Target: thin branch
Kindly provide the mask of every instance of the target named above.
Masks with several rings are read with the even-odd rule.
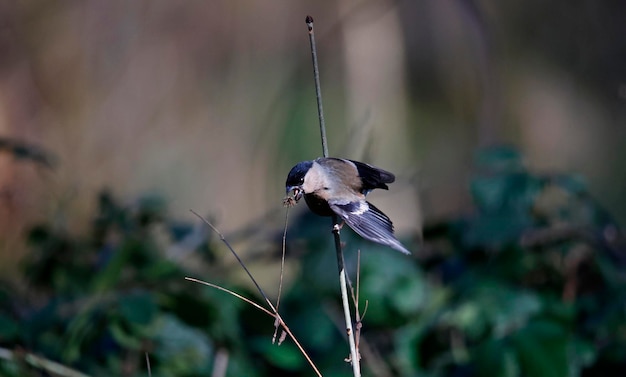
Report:
[[[241,259],[221,233],[213,224],[193,210],[189,210],[206,224],[219,236],[221,241],[226,245],[229,250],[235,257],[239,263],[246,272],[267,304],[270,308],[271,312],[265,309],[256,304],[252,304],[256,307],[264,311],[278,320],[280,324],[293,341],[317,375],[321,377],[322,375],[302,346],[293,334],[280,315],[274,306],[245,265]],[[192,281],[211,286],[213,286],[226,292],[231,293],[231,292],[227,290],[209,283],[193,279]]]
[[[361,375],[360,370],[360,356],[356,347],[356,343],[354,333],[350,311],[347,289],[347,274],[345,270],[345,266],[340,237],[340,229],[338,216],[334,215],[333,218],[333,232],[339,272],[340,285],[342,302],[347,335],[350,349],[350,357],[346,360],[352,363],[354,377],[357,377]]]
[[[376,348],[369,344],[369,343],[365,337],[360,341],[359,348],[359,353],[363,355],[362,359],[368,366],[369,371],[372,376],[383,377],[391,377],[393,375],[388,364],[380,354]],[[338,330],[343,331],[343,325],[340,314],[334,305],[325,305],[322,307]],[[364,313],[367,311],[368,301],[365,301]]]
[[[221,232],[211,223],[202,216],[193,210],[189,210],[194,214],[202,220],[219,236],[221,241],[225,244],[234,256],[245,271],[265,301],[269,304],[272,309],[274,308],[270,300],[251,273],[229,243],[225,238]]]
[[[147,368],[148,374],[149,377],[152,377],[151,370],[151,365],[148,352],[145,352],[145,356]]]
[[[229,353],[225,348],[220,348],[216,353],[214,362],[213,371],[210,377],[222,377],[226,376],[227,369],[229,358]]]
[[[357,350],[360,350],[360,340],[362,325],[362,317],[359,311],[359,303],[360,281],[360,261],[361,253],[360,248],[357,252],[357,260],[356,283],[356,294],[351,285],[350,286],[355,309],[355,318],[356,324],[355,341]]]
[[[360,248],[357,252],[357,262],[356,283],[356,289],[355,306],[358,314],[359,301],[360,283],[360,269],[361,255],[361,251]]]
[[[286,240],[288,224],[288,220],[289,208],[287,207],[285,214],[285,219],[284,230],[282,240],[282,250],[280,270],[280,276],[278,292],[276,304],[276,310],[279,310],[283,284],[286,249]],[[272,342],[274,343],[276,339],[279,325],[276,321],[275,326],[275,331],[273,335]],[[279,344],[281,343],[279,340]]]
[[[265,308],[253,301],[235,292],[217,285],[191,277],[185,277],[185,281],[186,280],[190,281],[209,286],[213,288],[217,289],[230,294],[242,300],[271,316],[274,317],[274,314],[269,310]]]
[[[360,377],[360,358],[356,347],[348,298],[347,287],[347,276],[344,265],[344,259],[341,245],[340,230],[341,227],[338,216],[334,215],[332,217],[334,241],[335,245],[339,275],[341,295],[346,327],[346,331],[350,348],[350,356],[349,361],[351,362],[354,377]],[[313,24],[313,19],[309,14],[305,20],[308,30],[312,59],[319,121],[323,153],[323,157],[329,157],[325,125],[322,102],[322,99],[316,48]]]
[[[28,352],[15,352],[6,348],[0,348],[0,359],[12,361],[20,361],[22,360],[33,367],[47,372],[54,375],[65,377],[89,377],[89,376],[78,371],[56,362]]]
[[[289,208],[287,208],[285,216],[285,220],[284,229],[282,240],[282,252],[281,261],[280,276],[278,294],[276,306],[277,311],[279,308],[282,291],[284,275],[285,258],[286,252],[286,238],[287,234],[288,220]]]
[[[313,19],[311,16],[307,16],[305,21],[307,25],[311,50],[314,78],[319,121],[322,145],[324,157],[329,157],[324,117],[320,82],[316,47],[313,24]]]

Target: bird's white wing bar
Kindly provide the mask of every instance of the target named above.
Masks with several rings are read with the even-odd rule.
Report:
[[[329,201],[330,208],[339,216],[358,234],[364,238],[374,242],[389,246],[405,254],[410,254],[410,251],[405,248],[395,237],[393,231],[393,225],[390,219],[383,213],[374,206],[363,200],[362,201],[343,203],[333,203]]]

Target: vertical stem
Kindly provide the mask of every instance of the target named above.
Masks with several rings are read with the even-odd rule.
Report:
[[[346,332],[350,349],[350,360],[352,367],[354,377],[361,377],[360,366],[360,357],[356,345],[352,323],[348,298],[347,281],[347,275],[345,270],[340,235],[340,228],[338,216],[334,215],[332,217],[334,241],[335,245],[339,275],[342,302],[346,327]],[[315,86],[321,137],[322,141],[323,154],[324,158],[329,156],[323,111],[320,81],[313,25],[313,18],[307,15],[306,22],[308,28],[314,74]]]
[[[313,19],[311,16],[307,16],[305,20],[307,24],[311,49],[312,60],[314,77],[316,96],[321,137],[323,152],[323,157],[329,157],[326,133],[322,99],[318,65],[315,39],[313,27]]]
[[[342,303],[346,328],[346,332],[348,339],[350,350],[350,359],[353,370],[353,375],[356,377],[361,376],[360,367],[360,355],[356,347],[356,344],[350,311],[347,287],[347,274],[345,270],[340,235],[339,217],[335,215],[332,217],[333,225],[333,230],[339,275]]]

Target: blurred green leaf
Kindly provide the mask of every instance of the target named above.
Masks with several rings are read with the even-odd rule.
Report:
[[[477,163],[480,172],[471,180],[471,193],[478,213],[467,221],[467,228],[463,234],[464,242],[471,248],[475,248],[481,245],[493,249],[516,242],[525,230],[532,228],[534,224],[533,211],[533,206],[537,197],[542,191],[546,182],[541,178],[532,175],[525,171],[519,155],[515,150],[507,147],[488,149],[478,154]]]
[[[476,366],[477,370],[479,376],[515,377],[520,375],[520,369],[519,362],[516,357],[514,352],[506,341],[499,339],[494,340],[489,340],[476,347],[472,354],[472,359]]]
[[[5,342],[13,342],[21,330],[18,322],[14,320],[6,315],[0,313],[0,342],[4,343]]]
[[[276,344],[272,344],[270,336],[265,338],[261,337],[253,340],[252,343],[253,347],[265,357],[269,362],[277,367],[290,371],[301,369],[306,361],[303,356],[294,344],[290,341],[285,342],[279,346]]]
[[[580,339],[575,339],[569,343],[568,346],[569,366],[569,375],[576,375],[580,374],[580,371],[594,363],[597,359],[598,351],[593,343]]]
[[[5,360],[0,360],[0,375],[7,377],[25,377],[25,371],[17,363]]]
[[[118,302],[120,313],[124,319],[131,323],[142,325],[148,325],[155,317],[158,309],[151,293],[137,291],[121,297]]]
[[[154,354],[162,367],[165,374],[180,375],[188,374],[195,370],[201,369],[211,360],[213,352],[213,345],[209,338],[200,330],[189,326],[175,317],[175,316],[164,314],[157,319],[158,327],[154,340],[156,342],[155,347]]]
[[[474,322],[483,325],[487,324],[496,339],[504,336],[514,330],[525,325],[530,318],[542,309],[542,304],[540,299],[530,291],[518,290],[511,289],[505,286],[492,281],[484,281],[476,284],[470,292],[466,292],[464,299],[469,301],[464,305],[475,305],[469,315],[462,316],[463,312],[459,315],[458,324],[461,328],[465,328],[471,334],[476,331],[469,331]]]
[[[70,320],[66,333],[63,351],[63,358],[69,362],[74,362],[80,358],[81,353],[81,349],[84,345],[85,341],[90,338],[97,329],[94,325],[93,306],[76,315],[75,317]]]
[[[568,348],[569,337],[564,328],[557,324],[552,322],[538,320],[530,323],[515,334],[511,339],[516,353],[519,360],[520,369],[523,374],[533,376],[558,377],[563,377],[568,376],[569,371]]]
[[[330,350],[333,342],[337,340],[338,334],[336,324],[328,317],[331,311],[327,310],[321,305],[314,306],[306,305],[296,310],[288,310],[290,326],[300,330],[298,331],[299,341],[307,345],[312,346],[320,350]],[[269,322],[265,328],[270,329]]]
[[[370,251],[365,250],[361,259],[361,265],[360,294],[361,300],[368,300],[367,323],[390,323],[393,317],[397,318],[397,314],[408,315],[418,312],[425,304],[428,297],[427,284],[420,272],[415,265],[406,262],[406,257],[397,253]]]
[[[142,345],[142,339],[137,336],[137,335],[130,331],[130,326],[118,319],[113,318],[109,322],[109,331],[113,338],[118,344],[126,349],[133,350],[140,350]]]

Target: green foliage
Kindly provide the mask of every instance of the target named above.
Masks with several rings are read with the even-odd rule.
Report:
[[[626,371],[626,286],[624,244],[621,234],[609,215],[592,200],[579,177],[564,175],[537,175],[525,169],[520,154],[507,146],[483,150],[476,158],[476,173],[470,187],[476,209],[467,215],[427,225],[423,243],[410,258],[358,238],[345,227],[341,237],[346,243],[346,263],[353,277],[357,266],[355,249],[361,249],[359,307],[364,312],[362,340],[372,352],[362,352],[365,375],[377,375],[381,367],[398,376],[577,376],[610,375]],[[80,236],[45,224],[33,227],[27,236],[32,253],[22,266],[22,282],[0,284],[0,345],[18,355],[0,362],[1,376],[39,376],[39,369],[18,356],[27,351],[93,375],[146,376],[145,353],[150,355],[152,376],[210,376],[218,353],[228,354],[228,376],[313,375],[311,369],[289,338],[280,347],[271,343],[273,319],[226,293],[183,280],[191,274],[251,297],[257,297],[245,287],[231,285],[230,271],[216,258],[209,234],[168,218],[165,204],[152,196],[127,207],[119,204],[109,194],[103,194],[89,232]],[[348,351],[341,331],[336,268],[328,220],[307,214],[293,222],[288,238],[298,245],[301,275],[284,291],[280,312],[324,375],[349,376],[351,371],[343,360]]]
[[[605,343],[626,345],[624,301],[625,277],[621,270],[625,263],[623,245],[618,242],[618,229],[607,214],[588,196],[581,180],[576,177],[535,175],[525,169],[517,152],[506,146],[481,151],[477,157],[477,174],[470,185],[476,209],[472,215],[428,226],[425,230],[425,247],[429,257],[420,263],[432,284],[428,291],[445,290],[449,293],[444,302],[439,302],[426,327],[419,316],[407,320],[406,332],[397,342],[404,372],[408,375],[413,370],[421,370],[430,375],[527,376],[577,376],[608,368],[625,368],[623,361],[604,361]]]
[[[134,375],[145,370],[144,353],[149,352],[156,375],[192,375],[208,370],[215,345],[226,342],[230,336],[236,341],[237,335],[224,330],[209,318],[219,319],[223,311],[232,306],[205,294],[202,288],[183,279],[187,271],[166,254],[167,249],[176,246],[177,232],[191,235],[193,227],[167,222],[164,203],[155,198],[147,198],[132,206],[121,206],[106,192],[99,197],[99,209],[87,236],[73,236],[63,229],[55,229],[48,225],[35,226],[27,235],[32,252],[23,265],[23,285],[14,288],[4,284],[0,317],[0,340],[4,346],[31,352],[95,375]],[[3,366],[3,368],[18,368],[18,375],[38,375],[27,362]],[[195,246],[199,250],[207,247],[200,243]]]

